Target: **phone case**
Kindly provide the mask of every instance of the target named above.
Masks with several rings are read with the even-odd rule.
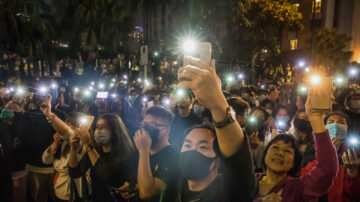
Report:
[[[188,55],[193,57],[198,58],[206,64],[210,66],[211,62],[211,52],[212,50],[211,43],[207,42],[203,42],[201,43],[200,43],[195,53]],[[188,65],[187,61],[185,59],[184,62],[184,66]]]
[[[332,107],[332,101],[331,99],[332,95],[332,91],[333,79],[330,77],[327,77],[323,78],[322,82],[318,87],[316,86],[311,87],[309,94],[310,98],[311,98],[309,101],[310,107],[312,111],[331,111]]]

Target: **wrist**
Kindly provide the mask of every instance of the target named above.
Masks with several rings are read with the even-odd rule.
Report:
[[[227,110],[229,106],[225,99],[224,101],[218,103],[213,106],[210,110],[212,115],[215,122],[218,122],[224,120],[227,116]]]
[[[148,156],[150,153],[150,151],[146,149],[139,149],[138,152],[139,150],[139,155],[142,156]]]

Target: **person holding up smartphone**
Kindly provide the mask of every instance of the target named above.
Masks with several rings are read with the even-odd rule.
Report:
[[[216,73],[214,60],[211,61],[211,67],[200,60],[190,57],[185,57],[188,65],[179,69],[178,74],[179,85],[185,88],[191,89],[201,105],[210,110],[215,124],[215,129],[207,124],[195,126],[187,131],[185,137],[185,141],[182,147],[180,155],[180,163],[181,182],[177,192],[176,201],[251,201],[255,196],[258,191],[248,141],[236,119],[232,109],[227,102],[225,97],[221,89],[220,79]],[[223,175],[219,175],[219,170],[221,163],[224,170]]]
[[[259,197],[254,201],[316,201],[321,196],[327,193],[328,189],[330,188],[338,170],[338,161],[335,148],[333,145],[328,132],[323,121],[323,112],[314,111],[310,104],[311,100],[316,99],[320,99],[316,96],[310,94],[306,103],[306,112],[312,129],[316,147],[316,158],[318,162],[312,171],[301,177],[296,177],[300,167],[302,156],[294,136],[285,134],[278,135],[267,144],[264,153],[263,163],[267,173],[258,174],[259,186]]]

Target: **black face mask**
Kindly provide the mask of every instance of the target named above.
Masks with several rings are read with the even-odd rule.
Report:
[[[311,128],[310,122],[306,120],[297,118],[295,118],[294,121],[294,125],[297,130],[302,131],[309,131],[313,130]]]
[[[198,179],[202,178],[208,175],[209,171],[209,168],[211,164],[215,159],[217,157],[211,158],[207,157],[195,150],[189,150],[191,151],[181,152],[180,155],[180,167],[182,175],[185,179],[195,180]]]
[[[157,143],[159,139],[158,139],[160,131],[160,130],[154,127],[148,126],[150,125],[145,124],[143,128],[148,132],[150,137],[152,141],[152,145],[156,144]]]

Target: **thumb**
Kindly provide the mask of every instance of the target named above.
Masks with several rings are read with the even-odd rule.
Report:
[[[283,191],[283,189],[280,189],[276,194],[281,196],[281,195]]]
[[[211,62],[211,68],[214,69],[215,73],[216,72],[215,59],[212,59]]]

